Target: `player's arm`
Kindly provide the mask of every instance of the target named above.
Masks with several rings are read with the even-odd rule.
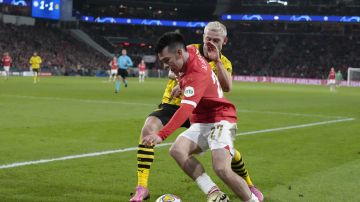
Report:
[[[160,143],[173,133],[178,128],[190,117],[193,111],[202,98],[207,87],[206,83],[209,82],[210,78],[206,78],[201,74],[195,75],[197,74],[192,74],[191,76],[187,77],[189,82],[185,83],[183,88],[185,89],[184,97],[181,102],[180,107],[166,125],[156,134],[148,136],[143,139],[143,145],[151,145]]]
[[[232,78],[231,73],[227,71],[220,57],[220,52],[216,46],[211,42],[209,42],[206,44],[208,48],[208,55],[209,59],[213,61],[216,67],[217,71],[217,76],[222,89],[224,92],[228,92],[231,90],[232,86]]]
[[[132,67],[133,65],[133,63],[130,57],[127,57],[128,61],[128,67]]]
[[[230,73],[225,69],[224,65],[221,60],[217,61],[214,61],[216,66],[217,72],[217,76],[222,89],[224,92],[228,92],[231,91],[232,87],[232,77]]]

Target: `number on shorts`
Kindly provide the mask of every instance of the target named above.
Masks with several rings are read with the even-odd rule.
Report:
[[[223,128],[223,125],[217,125],[211,129],[210,134],[210,138],[213,140],[217,139],[221,136]]]

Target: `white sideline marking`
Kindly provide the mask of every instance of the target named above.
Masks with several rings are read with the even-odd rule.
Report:
[[[90,103],[111,104],[117,104],[136,105],[151,106],[155,107],[158,105],[154,104],[143,103],[131,102],[114,101],[102,100],[98,100],[84,99],[64,98],[52,97],[32,96],[20,95],[2,94],[1,96],[12,97],[30,99],[54,100],[63,101],[68,101],[83,102]],[[346,118],[348,117],[322,115],[316,114],[312,114],[292,113],[285,112],[267,111],[259,111],[255,110],[239,109],[241,110],[237,110],[237,112],[248,113],[259,113],[270,114],[285,115],[294,116],[315,117],[334,118],[341,119]]]
[[[49,97],[45,97],[39,96],[41,97],[35,96],[30,96],[12,95],[2,95],[0,96],[14,97],[18,98],[35,99],[51,100],[66,101],[72,101],[81,102],[101,104],[120,104],[135,105],[154,106],[156,107],[158,105],[154,104],[140,103],[130,102],[114,101],[100,100],[82,99],[65,98]]]
[[[297,116],[312,117],[316,117],[331,118],[344,119],[348,117],[338,116],[327,115],[313,114],[309,114],[297,113],[285,112],[267,111],[259,111],[255,110],[239,109],[241,110],[237,110],[237,112],[248,113],[256,113],[269,114],[284,115]]]
[[[348,118],[344,119],[332,120],[328,121],[318,122],[306,124],[297,125],[284,127],[269,129],[254,131],[245,132],[237,134],[237,136],[245,135],[249,135],[263,133],[278,131],[285,130],[300,128],[310,127],[314,126],[330,124],[335,123],[341,122],[352,121],[356,119],[354,118]]]
[[[0,165],[0,169],[3,169],[19,167],[30,165],[46,163],[57,161],[61,161],[80,158],[89,157],[99,156],[104,155],[118,153],[122,153],[124,152],[137,150],[137,147],[132,147],[130,148],[121,149],[115,150],[110,150],[106,151],[98,152],[83,154],[67,156],[57,158],[47,159],[36,160],[32,161],[20,162],[10,164]],[[278,131],[293,129],[300,128],[310,127],[314,126],[330,124],[341,122],[352,121],[356,119],[354,118],[345,118],[347,119],[342,119],[327,121],[310,123],[306,124],[296,125],[284,127],[276,128],[261,130],[253,131],[238,133],[237,136],[248,135]],[[156,146],[157,147],[161,147],[170,145],[173,143],[164,143]]]

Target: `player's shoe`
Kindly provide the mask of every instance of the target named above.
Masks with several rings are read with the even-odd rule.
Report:
[[[209,192],[207,196],[207,202],[230,202],[230,200],[227,195],[223,192],[216,186],[214,186]]]
[[[256,186],[249,186],[250,191],[257,197],[260,202],[264,201],[264,197],[260,190],[255,187]]]
[[[145,200],[150,199],[150,195],[148,189],[142,186],[137,186],[136,188],[136,192],[134,196],[130,199],[130,202],[141,202]]]
[[[128,84],[126,82],[125,85],[126,89],[128,86]]]

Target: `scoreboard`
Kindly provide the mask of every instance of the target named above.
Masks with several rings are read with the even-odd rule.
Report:
[[[60,0],[33,0],[32,3],[32,17],[40,18],[44,18],[58,20],[60,19]]]

